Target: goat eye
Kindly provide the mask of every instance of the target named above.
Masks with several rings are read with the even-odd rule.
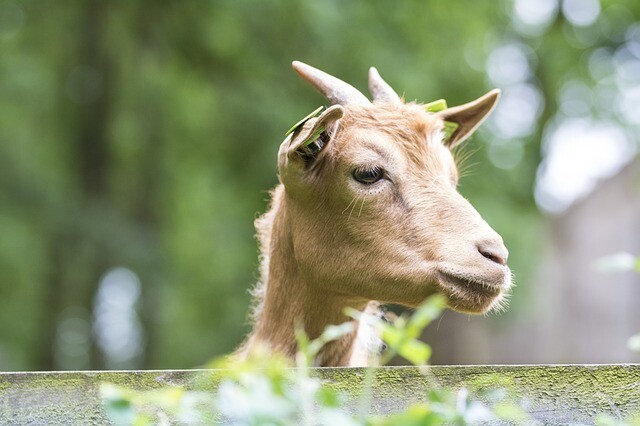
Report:
[[[370,168],[361,168],[353,170],[353,176],[355,180],[364,184],[371,184],[376,182],[382,178],[384,173],[382,168],[378,167],[374,167]]]

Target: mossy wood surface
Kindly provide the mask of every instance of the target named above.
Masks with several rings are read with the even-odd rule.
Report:
[[[608,414],[620,418],[631,412],[640,411],[640,364],[622,365],[507,366],[433,366],[424,374],[414,367],[385,367],[377,370],[377,378],[373,390],[373,411],[380,413],[396,412],[423,399],[429,388],[435,385],[457,387],[463,386],[474,390],[503,388],[507,390],[510,399],[519,403],[535,418],[549,425],[573,423],[592,424],[597,414]],[[188,389],[213,390],[218,382],[216,370],[161,371],[1,373],[0,378],[0,424],[41,425],[64,424],[108,424],[98,393],[100,383],[107,382],[139,390],[148,390],[166,386],[183,386]],[[337,388],[357,397],[360,393],[364,374],[364,369],[340,368],[321,368],[314,371]]]

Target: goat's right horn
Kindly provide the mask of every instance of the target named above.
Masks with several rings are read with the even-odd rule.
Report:
[[[293,61],[292,65],[295,71],[333,104],[340,104],[342,105],[353,104],[367,105],[371,103],[362,93],[349,84],[320,70],[298,61]]]
[[[369,70],[369,90],[373,97],[373,101],[387,102],[395,104],[403,104],[400,98],[390,85],[384,81],[375,67],[371,67]]]

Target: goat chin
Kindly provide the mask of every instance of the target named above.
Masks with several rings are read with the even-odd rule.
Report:
[[[487,280],[472,275],[451,273],[442,271],[438,280],[438,284],[443,295],[447,298],[448,306],[454,310],[462,313],[481,314],[494,310],[499,311],[505,309],[508,298],[508,293],[512,285],[510,271],[506,267],[504,273],[497,279]]]

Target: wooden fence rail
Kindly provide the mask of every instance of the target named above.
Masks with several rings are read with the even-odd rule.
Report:
[[[414,367],[384,367],[376,370],[377,377],[373,391],[373,409],[380,413],[396,412],[424,398],[429,388],[436,384],[449,387],[488,388],[506,388],[531,415],[545,425],[594,424],[597,414],[606,414],[621,419],[630,413],[640,411],[640,364],[622,364],[618,365],[549,365],[501,366],[429,366],[430,374],[425,375]],[[99,395],[100,383],[108,382],[138,390],[150,390],[169,385],[183,386],[188,389],[202,389],[202,372],[216,375],[216,370],[159,370],[155,371],[116,371],[0,373],[0,425],[93,425],[108,424]],[[365,370],[354,368],[319,368],[314,370],[319,376],[331,382],[340,389],[356,394],[362,385]],[[216,381],[208,381],[212,387]]]

